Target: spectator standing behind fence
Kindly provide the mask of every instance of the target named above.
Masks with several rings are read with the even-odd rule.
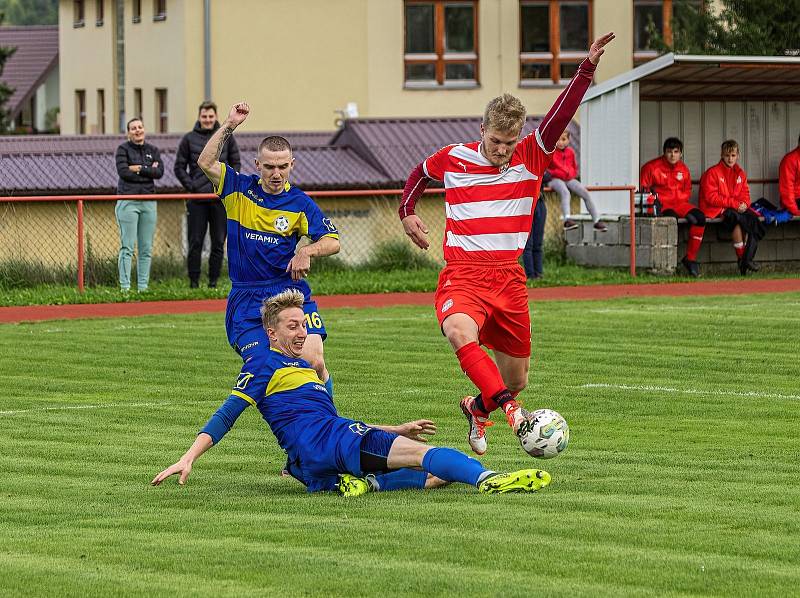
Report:
[[[118,200],[115,207],[115,213],[120,232],[121,243],[118,262],[120,288],[124,291],[130,290],[131,263],[135,245],[137,257],[137,286],[139,293],[148,289],[153,239],[155,231],[157,216],[156,200]],[[154,180],[162,177],[165,172],[158,148],[145,142],[145,132],[143,122],[138,116],[127,122],[127,141],[118,147],[116,153],[116,167],[119,177],[117,195],[138,195],[155,193]]]
[[[800,136],[798,139],[798,146],[784,156],[780,163],[779,170],[779,190],[781,207],[787,210],[794,216],[800,216]]]
[[[208,229],[211,244],[208,268],[208,284],[210,288],[216,287],[222,266],[227,229],[227,219],[225,207],[218,198],[210,199],[188,199],[187,204],[187,236],[188,246],[187,265],[190,288],[199,287],[203,243]],[[198,119],[194,126],[193,130],[184,135],[179,145],[174,166],[174,173],[186,190],[191,193],[214,193],[213,185],[197,164],[197,160],[212,135],[220,126],[217,117],[217,106],[214,102],[206,101],[199,106]],[[228,164],[237,172],[241,170],[240,154],[236,140],[232,136],[221,150],[220,161]]]
[[[733,244],[737,257],[740,273],[744,276],[749,270],[757,271],[761,268],[754,260],[759,240],[764,237],[765,227],[760,221],[757,213],[750,208],[751,201],[749,187],[745,171],[737,163],[740,148],[735,140],[726,140],[721,147],[721,159],[719,163],[711,167],[703,174],[700,184],[700,207],[707,218],[722,218],[727,229],[731,231]]]
[[[675,137],[665,139],[663,146],[663,155],[648,162],[642,167],[640,175],[640,190],[656,194],[658,205],[655,215],[672,216],[676,218],[685,218],[689,224],[689,237],[687,243],[687,253],[682,259],[682,263],[692,277],[699,277],[700,271],[697,262],[697,255],[703,239],[705,227],[705,215],[698,207],[690,203],[691,189],[691,177],[689,169],[682,160],[683,145],[681,140]]]
[[[569,131],[564,131],[557,142],[552,162],[548,170],[552,177],[550,186],[560,197],[564,230],[571,230],[577,228],[578,224],[571,219],[571,210],[570,201],[572,192],[582,198],[592,218],[594,225],[594,229],[600,232],[607,232],[607,226],[599,220],[597,209],[588,191],[577,179],[578,169],[574,150],[570,146],[570,135]]]
[[[523,265],[527,279],[539,279],[543,277],[543,244],[547,215],[547,211],[546,204],[543,192],[540,192],[533,213],[533,220],[530,234],[523,250],[522,257]],[[542,177],[542,187],[548,185],[551,180],[550,172],[546,170]]]

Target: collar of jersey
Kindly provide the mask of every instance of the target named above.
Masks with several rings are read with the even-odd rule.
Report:
[[[262,191],[268,195],[273,195],[264,191],[262,185],[262,180],[263,179],[259,178],[257,183],[259,187]],[[287,181],[284,186],[283,192],[288,192],[291,188],[291,184]]]

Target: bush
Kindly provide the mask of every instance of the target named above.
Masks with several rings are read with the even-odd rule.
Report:
[[[373,252],[369,259],[360,265],[359,269],[371,270],[385,272],[400,270],[441,269],[441,265],[425,254],[416,249],[410,242],[399,240],[394,240],[379,244]]]

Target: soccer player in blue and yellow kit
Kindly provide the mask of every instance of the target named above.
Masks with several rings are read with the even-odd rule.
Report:
[[[340,247],[338,231],[310,197],[288,182],[294,162],[289,141],[279,136],[266,137],[260,144],[255,161],[260,176],[242,175],[218,160],[225,142],[248,116],[251,108],[243,102],[232,106],[226,119],[205,146],[197,162],[222,200],[227,216],[227,242],[229,273],[232,283],[226,309],[226,329],[229,342],[246,362],[252,354],[268,350],[268,342],[261,324],[260,309],[264,299],[289,288],[296,288],[304,294],[304,311],[309,335],[303,354],[332,394],[332,381],[325,365],[322,348],[326,330],[308,284],[304,279],[310,269],[312,257],[323,257],[337,253]],[[310,237],[311,243],[298,249],[297,244],[303,236]]]
[[[235,386],[227,399],[205,425],[190,448],[180,460],[155,476],[151,483],[156,486],[172,475],[179,475],[179,483],[184,484],[196,459],[221,440],[244,410],[251,405],[256,407],[289,457],[291,475],[306,485],[309,492],[337,490],[347,496],[356,496],[370,491],[436,487],[451,482],[460,482],[476,486],[481,493],[531,492],[549,484],[551,477],[544,471],[526,469],[511,473],[498,473],[485,469],[479,462],[456,450],[443,447],[430,447],[419,441],[436,430],[431,421],[420,420],[397,426],[377,426],[339,416],[331,397],[314,370],[301,356],[308,336],[303,308],[304,295],[296,289],[289,289],[265,301],[261,311],[264,327],[270,343],[270,350],[257,352],[244,364]]]

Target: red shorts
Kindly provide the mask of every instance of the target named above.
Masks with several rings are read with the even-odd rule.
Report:
[[[455,313],[462,313],[471,317],[478,324],[480,344],[514,357],[531,357],[531,327],[525,274],[518,262],[506,262],[490,266],[478,266],[459,262],[449,264],[440,273],[435,299],[437,317],[441,327],[446,318]]]
[[[698,206],[692,204],[688,202],[677,202],[673,203],[667,204],[662,204],[662,214],[668,211],[672,212],[680,218],[685,218],[688,213],[693,210],[698,209]]]

